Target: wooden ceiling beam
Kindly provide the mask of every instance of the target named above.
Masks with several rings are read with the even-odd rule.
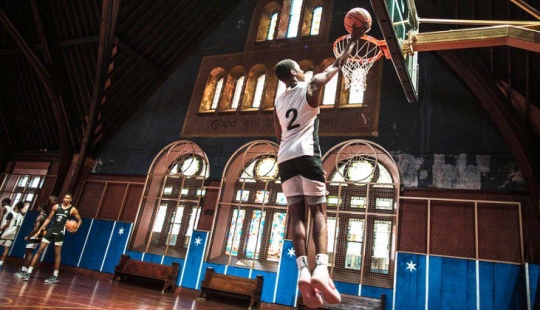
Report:
[[[120,0],[103,0],[102,5],[100,35],[95,74],[93,85],[92,96],[83,138],[79,154],[74,168],[71,175],[67,178],[67,183],[63,187],[72,192],[78,180],[80,172],[89,153],[92,149],[92,140],[94,137],[94,131],[99,110],[103,95],[104,86],[108,75],[108,68],[111,54],[114,43],[118,15],[120,8]]]
[[[63,177],[67,171],[65,168],[65,163],[70,161],[69,147],[67,141],[67,129],[64,120],[65,111],[61,108],[64,106],[62,97],[55,86],[53,81],[49,72],[29,46],[9,19],[4,12],[0,8],[0,21],[4,26],[7,31],[12,37],[21,51],[26,57],[29,63],[36,73],[38,77],[43,84],[48,96],[52,103],[53,111],[59,131],[59,141],[61,151],[60,164],[60,168],[58,172],[58,177],[53,189],[53,194],[58,194]]]

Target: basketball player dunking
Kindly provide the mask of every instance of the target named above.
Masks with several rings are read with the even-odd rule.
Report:
[[[341,302],[341,297],[329,275],[328,268],[327,242],[326,201],[325,173],[322,168],[321,153],[318,141],[318,118],[321,92],[325,85],[336,75],[347,60],[358,40],[370,27],[356,28],[352,30],[351,39],[341,55],[337,58],[334,63],[322,72],[317,74],[309,81],[305,81],[304,71],[300,67],[296,61],[289,59],[282,60],[276,65],[275,72],[277,78],[285,84],[287,88],[285,92],[277,98],[274,110],[274,127],[279,146],[278,157],[278,167],[284,193],[286,197],[292,230],[292,239],[299,271],[298,286],[305,305],[311,308],[317,308],[323,305],[323,298],[327,303],[336,304]],[[313,221],[313,235],[316,251],[316,267],[311,275],[308,266],[306,232],[306,204],[310,211]]]

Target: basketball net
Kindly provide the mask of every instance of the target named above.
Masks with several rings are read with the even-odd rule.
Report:
[[[346,88],[358,92],[365,92],[367,85],[367,76],[372,66],[383,54],[383,50],[386,46],[384,41],[380,41],[370,36],[365,35],[359,39],[347,61],[342,67],[342,71],[346,82]],[[334,52],[336,59],[342,54],[350,39],[350,34],[338,38],[334,43]]]

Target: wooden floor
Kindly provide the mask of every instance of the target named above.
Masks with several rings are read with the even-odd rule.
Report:
[[[59,276],[59,284],[47,284],[43,281],[52,275],[52,270],[41,267],[33,273],[30,281],[25,281],[13,275],[18,269],[19,265],[7,264],[0,273],[0,308],[7,309],[127,309],[131,310],[140,309],[179,309],[202,310],[208,309],[217,310],[225,310],[248,309],[230,301],[226,304],[220,302],[198,299],[198,291],[183,289],[176,293],[161,293],[159,289],[146,288],[140,285],[111,282],[112,275],[102,274],[98,277],[82,275],[73,269],[61,268]],[[260,309],[277,310],[291,309],[292,308],[271,304],[263,303]]]

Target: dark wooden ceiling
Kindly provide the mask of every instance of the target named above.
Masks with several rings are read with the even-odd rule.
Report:
[[[83,159],[109,139],[224,19],[240,1],[232,0],[0,0],[0,156],[5,164],[6,155],[23,152],[56,151],[63,155],[64,167],[73,154],[79,153]],[[529,168],[520,167],[532,179],[539,180],[540,94],[540,54],[512,47],[489,48],[436,52],[471,89],[497,124],[518,161],[526,162]],[[538,13],[539,0],[450,0],[416,0],[419,16],[426,18],[498,20],[538,20],[518,6],[518,2],[525,3]],[[421,32],[455,29],[463,26],[421,25]]]
[[[0,131],[4,138],[3,148],[8,147],[11,152],[37,152],[41,150],[78,152],[84,147],[88,151],[94,150],[110,137],[132,114],[143,103],[213,30],[238,3],[233,0],[117,0],[0,0]],[[94,134],[87,134],[90,129]]]

